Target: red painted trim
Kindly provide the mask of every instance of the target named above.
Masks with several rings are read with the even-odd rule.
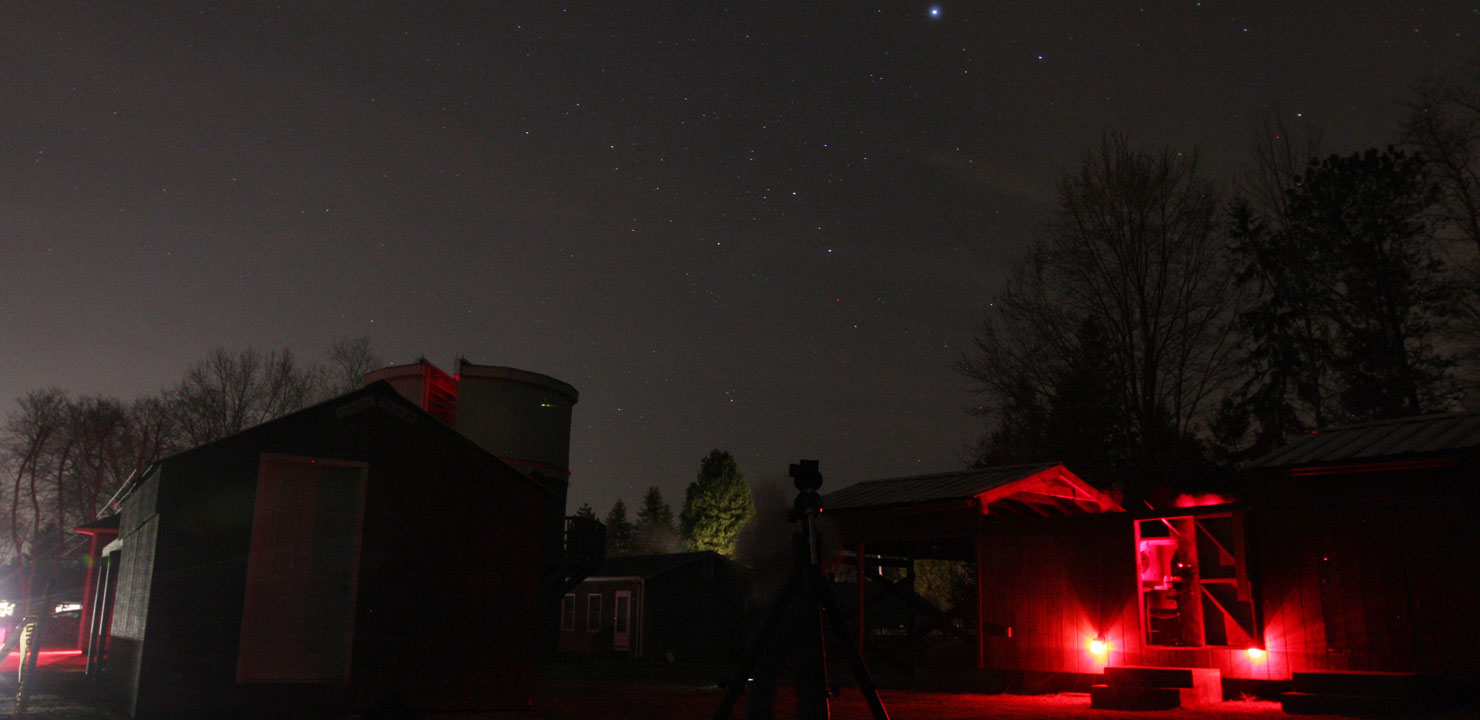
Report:
[[[1311,466],[1290,469],[1289,474],[1293,477],[1301,477],[1378,472],[1457,467],[1458,458],[1450,457],[1446,458],[1339,465]]]

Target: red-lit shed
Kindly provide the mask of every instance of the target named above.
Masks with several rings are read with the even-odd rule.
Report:
[[[559,510],[556,496],[411,403],[385,383],[379,383],[157,462],[132,483],[121,503],[116,591],[106,672],[118,685],[130,714],[141,717],[333,717],[364,710],[392,694],[424,711],[479,711],[528,707],[533,676],[536,607],[545,519]]]
[[[1480,672],[1480,576],[1472,566],[1480,551],[1480,525],[1474,520],[1480,470],[1480,412],[1385,421],[1332,429],[1307,436],[1254,464],[1243,499],[1183,495],[1168,507],[1125,512],[1066,491],[1015,492],[1025,481],[1004,479],[988,494],[950,494],[898,503],[943,482],[963,481],[970,472],[864,483],[824,496],[824,506],[845,547],[864,562],[937,557],[974,561],[979,591],[975,613],[958,613],[960,633],[978,647],[977,666],[1013,688],[1087,687],[1108,665],[1217,669],[1226,694],[1279,688],[1302,672],[1351,671],[1423,674],[1450,686],[1473,686]],[[1043,482],[1043,473],[1073,477],[1060,468],[1038,471],[1030,484]],[[1006,478],[1033,468],[983,469]]]

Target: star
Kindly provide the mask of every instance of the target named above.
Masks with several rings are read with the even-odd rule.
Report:
[[[930,18],[934,19],[938,19],[941,15],[941,8],[938,6],[933,6],[928,9],[928,14]]]

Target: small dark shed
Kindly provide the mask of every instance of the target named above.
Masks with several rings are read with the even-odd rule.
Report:
[[[742,566],[712,551],[607,558],[596,572],[565,596],[562,603],[560,651],[581,654],[619,653],[636,658],[729,659],[743,646],[751,604],[749,574]]]
[[[159,461],[132,482],[121,502],[120,535],[110,557],[119,563],[107,674],[119,684],[129,714],[141,717],[312,717],[361,712],[392,693],[423,711],[474,711],[528,707],[533,676],[535,617],[544,524],[558,498],[400,396],[386,383],[377,384]]]

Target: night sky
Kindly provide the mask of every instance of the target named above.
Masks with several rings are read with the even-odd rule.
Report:
[[[1426,73],[1453,71],[1480,49],[1480,5],[1475,2],[760,2],[422,3],[357,9],[341,4],[44,2],[0,3],[0,414],[25,392],[45,386],[131,398],[169,385],[214,348],[288,348],[314,361],[333,340],[366,334],[386,361],[409,362],[422,355],[451,371],[457,357],[548,373],[579,388],[572,439],[571,509],[587,500],[603,514],[618,495],[634,506],[653,483],[677,506],[708,449],[730,449],[752,481],[784,477],[787,463],[817,457],[831,490],[860,479],[961,468],[980,429],[966,384],[952,369],[1009,265],[1052,211],[1054,181],[1107,131],[1126,132],[1142,145],[1200,149],[1206,169],[1225,178],[1247,162],[1254,122],[1272,106],[1327,128],[1328,150],[1348,152],[1393,139],[1406,87]]]

